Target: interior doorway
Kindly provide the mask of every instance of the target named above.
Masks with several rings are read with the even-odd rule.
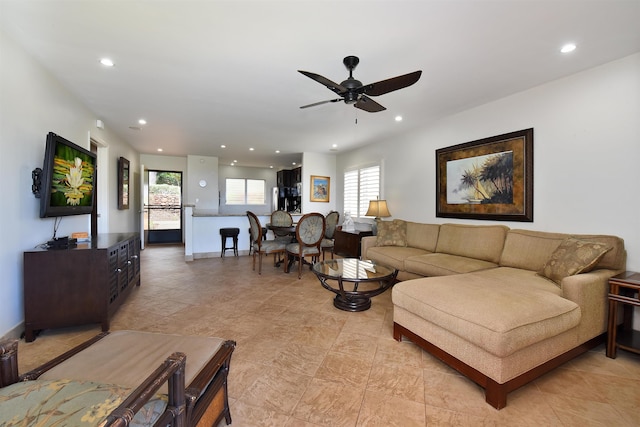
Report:
[[[176,171],[154,170],[146,170],[145,175],[144,198],[143,212],[144,216],[144,232],[146,236],[146,242],[150,244],[157,243],[182,243],[182,172]]]

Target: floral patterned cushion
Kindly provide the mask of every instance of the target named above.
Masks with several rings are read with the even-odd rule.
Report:
[[[96,426],[110,414],[134,390],[130,388],[86,381],[58,380],[37,380],[16,383],[0,389],[0,425],[8,427],[16,426],[35,425],[43,427],[50,426]],[[135,415],[131,426],[152,426],[157,418],[164,412],[167,404],[167,395],[156,395]]]
[[[376,246],[397,246],[406,247],[406,222],[398,219],[391,221],[387,221],[377,220],[377,233]]]
[[[611,247],[598,242],[594,242],[572,238],[567,238],[558,247],[554,252],[538,274],[553,281],[559,285],[563,278],[591,270]]]

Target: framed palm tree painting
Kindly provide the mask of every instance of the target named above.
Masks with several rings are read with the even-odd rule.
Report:
[[[436,216],[441,217],[528,222],[533,222],[533,128],[531,128],[436,150]]]

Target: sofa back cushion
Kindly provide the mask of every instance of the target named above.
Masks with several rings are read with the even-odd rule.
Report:
[[[508,232],[503,251],[499,264],[506,267],[521,268],[534,271],[540,271],[551,257],[555,250],[569,237],[591,241],[599,242],[612,247],[599,261],[593,269],[605,268],[615,270],[624,269],[626,261],[626,254],[623,240],[615,236],[601,235],[576,235],[514,229]]]
[[[426,250],[431,252],[435,252],[440,228],[440,224],[429,224],[412,222],[406,221],[406,232],[407,246]]]
[[[478,259],[496,263],[500,260],[506,236],[509,229],[508,227],[501,225],[480,226],[474,225],[452,224],[441,224],[436,248],[436,252],[445,253]]]

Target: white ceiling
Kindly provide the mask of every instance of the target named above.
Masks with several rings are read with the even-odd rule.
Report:
[[[473,107],[640,51],[640,0],[622,1],[539,0],[343,1],[208,1],[0,0],[0,28],[44,65],[110,129],[140,152],[178,156],[195,155],[217,156],[224,165],[236,159],[241,166],[288,167],[304,152],[338,153],[378,140],[393,140],[393,135]],[[371,114],[342,103],[331,103],[302,110],[300,106],[336,97],[333,92],[296,71],[312,71],[339,83],[349,75],[341,60],[349,54],[361,57],[353,76],[366,84],[422,69],[422,78],[413,86],[374,98],[388,110]],[[565,56],[558,51],[566,41],[578,44],[574,53]],[[113,59],[116,65],[109,69],[98,64],[104,55]],[[143,127],[136,122],[143,117],[149,122]],[[401,123],[394,122],[396,114],[405,117]],[[0,67],[12,66],[0,61]]]

